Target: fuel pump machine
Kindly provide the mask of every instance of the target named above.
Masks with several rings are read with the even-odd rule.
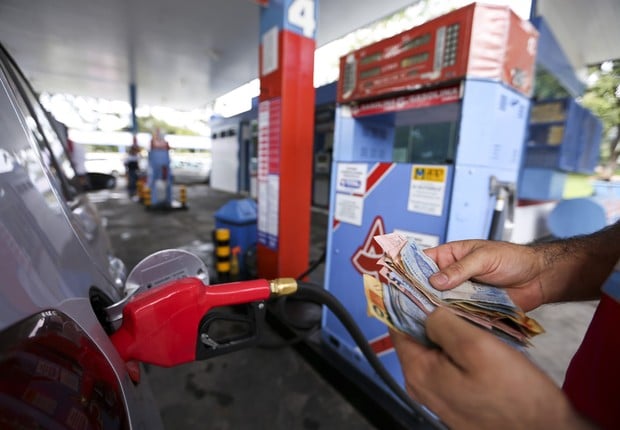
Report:
[[[339,82],[335,124],[325,280],[325,287],[345,305],[394,378],[402,382],[401,371],[385,325],[367,316],[362,274],[377,274],[376,260],[380,252],[372,236],[397,230],[414,238],[423,248],[452,240],[474,238],[504,238],[509,224],[517,180],[520,169],[533,82],[537,32],[529,22],[522,20],[507,7],[472,4],[390,38],[353,52],[341,58],[341,78]],[[357,347],[332,313],[325,312],[322,335],[326,344],[372,379],[373,373]]]

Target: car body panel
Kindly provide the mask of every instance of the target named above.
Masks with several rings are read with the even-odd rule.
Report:
[[[82,243],[84,251],[88,254],[91,260],[96,263],[99,270],[104,276],[111,278],[112,283],[118,287],[119,280],[115,278],[116,274],[109,264],[112,258],[110,241],[104,230],[103,224],[94,206],[90,201],[85,193],[77,192],[71,182],[77,179],[65,146],[61,141],[49,117],[39,103],[31,89],[15,68],[9,70],[13,75],[13,81],[7,81],[13,92],[15,111],[16,115],[23,118],[25,137],[30,140],[34,151],[39,153],[39,159],[43,164],[42,168],[47,175],[52,186],[50,192],[57,196],[56,203],[70,210],[58,210],[65,215],[78,240]],[[47,198],[50,203],[55,199]],[[44,182],[40,181],[41,186],[45,186]],[[116,294],[113,290],[109,294]]]
[[[63,350],[80,370],[80,381],[98,381],[97,368],[108,375],[108,383],[119,395],[118,402],[128,415],[127,427],[119,417],[120,428],[161,428],[161,421],[146,381],[135,383],[130,379],[127,366],[121,359],[106,333],[107,326],[100,307],[123,299],[123,287],[115,277],[119,267],[114,267],[110,243],[100,217],[85,193],[76,188],[74,170],[65,148],[31,89],[4,49],[0,47],[0,200],[0,335],[17,341],[9,347],[4,343],[0,349],[0,380],[8,380],[14,370],[33,363],[40,363],[32,371],[47,371],[60,368],[45,358],[50,354],[42,348],[40,357],[32,352],[51,338],[62,342],[73,337],[65,332],[79,332],[80,343],[84,348]],[[35,402],[40,420],[44,428],[66,427],[69,418],[73,424],[88,416],[88,409],[81,414],[73,410],[78,404],[72,404],[64,418],[58,418],[55,399],[45,395],[48,386],[35,380],[25,382],[29,400]],[[17,399],[10,394],[10,383],[0,386],[0,414],[12,407],[19,409]],[[62,321],[47,337],[37,338],[37,325],[57,321]],[[89,367],[89,362],[80,362],[82,353],[89,353],[101,366]],[[77,402],[86,408],[96,407],[95,403]]]

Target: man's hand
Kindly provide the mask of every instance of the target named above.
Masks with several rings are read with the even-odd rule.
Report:
[[[494,429],[587,428],[587,424],[572,409],[569,402],[560,389],[522,354],[492,335],[462,319],[446,309],[439,308],[430,315],[426,323],[427,336],[441,349],[429,349],[416,343],[407,335],[391,330],[391,336],[404,373],[407,391],[413,398],[431,409],[451,428]]]
[[[469,279],[495,286],[506,288],[507,292],[515,303],[527,312],[546,302],[547,298],[540,277],[544,264],[539,253],[530,247],[504,242],[498,242],[479,240],[467,240],[446,243],[437,247],[424,250],[438,265],[440,271],[429,278],[432,285],[439,290],[451,289]]]

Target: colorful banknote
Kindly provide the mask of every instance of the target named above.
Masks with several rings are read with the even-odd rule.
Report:
[[[429,283],[429,277],[439,270],[435,262],[420,249],[414,241],[396,233],[377,236],[374,238],[383,250],[383,254],[377,263],[382,267],[379,279],[364,274],[364,287],[368,304],[368,313],[395,329],[409,334],[422,342],[428,342],[424,332],[425,319],[436,307],[441,306],[481,327],[487,329],[506,341],[518,347],[527,345],[531,337],[544,331],[536,321],[528,317],[510,298],[504,289],[478,283],[471,281],[467,281],[453,289],[444,291],[437,290]]]

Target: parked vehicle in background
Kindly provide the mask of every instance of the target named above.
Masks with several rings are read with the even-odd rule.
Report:
[[[76,175],[66,147],[24,76],[4,48],[0,46],[0,203],[0,378],[0,428],[103,428],[108,429],[161,428],[160,418],[146,384],[132,382],[128,369],[108,337],[111,328],[103,309],[125,298],[125,267],[113,254],[102,222]],[[94,175],[90,188],[110,188],[116,182],[108,175]]]
[[[212,162],[210,157],[201,156],[190,154],[172,154],[170,164],[174,182],[179,184],[200,183],[208,183],[210,179]],[[88,152],[86,155],[85,167],[87,172],[111,174],[116,177],[125,175],[125,166],[124,164],[125,154],[120,152]],[[140,169],[145,175],[148,170],[148,163],[147,156],[140,157]]]
[[[97,152],[93,151],[86,153],[85,167],[87,172],[111,174],[116,177],[125,175],[126,173],[125,163],[126,154],[122,152]],[[139,161],[139,166],[141,171],[146,172],[148,166],[148,162],[145,156],[142,156]]]
[[[209,183],[211,174],[212,160],[210,157],[201,157],[189,155],[172,155],[170,163],[174,182],[177,183]]]
[[[124,158],[124,154],[116,152],[88,152],[86,155],[85,166],[87,172],[94,172],[110,174],[116,177],[121,176],[125,174]]]

